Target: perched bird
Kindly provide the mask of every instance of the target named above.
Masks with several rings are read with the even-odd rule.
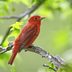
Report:
[[[45,18],[44,17],[38,16],[33,16],[29,18],[28,23],[24,26],[19,35],[15,40],[14,43],[13,52],[12,50],[12,55],[8,63],[8,64],[12,65],[15,58],[17,54],[21,49],[22,48],[28,48],[31,44],[32,46],[32,44],[38,36],[40,32],[41,20]]]

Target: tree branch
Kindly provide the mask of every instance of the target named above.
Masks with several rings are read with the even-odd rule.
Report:
[[[57,69],[59,69],[63,64],[64,63],[62,59],[59,57],[54,56],[49,53],[41,48],[37,46],[32,46],[34,45],[30,46],[29,48],[25,48],[25,51],[28,51],[33,52],[40,55],[44,58],[45,58],[56,66],[56,68],[55,69],[51,68],[55,71],[57,71]],[[21,14],[18,16],[8,16],[0,17],[0,19],[17,19],[17,21],[19,21],[26,16],[29,15],[39,8],[44,2],[46,0],[40,0],[42,1],[34,5],[22,14]],[[12,50],[13,44],[14,43],[11,43],[7,46],[9,47],[3,48],[4,47],[0,46],[0,54],[6,53],[7,52],[11,50]],[[8,32],[7,30],[6,34],[3,39],[1,43],[1,45],[2,45],[8,36],[10,32],[11,28],[9,26]],[[47,66],[50,68],[52,67]],[[22,49],[24,49],[23,47]]]
[[[15,16],[4,16],[0,17],[0,19],[17,19],[17,21],[19,21],[27,15],[29,15],[39,8],[45,1],[46,0],[42,0],[42,1],[35,4],[30,8],[29,8],[23,13],[19,15]]]
[[[46,58],[48,61],[55,65],[56,68],[54,68],[54,69],[50,67],[52,69],[55,71],[57,71],[64,64],[64,61],[60,57],[54,56],[49,53],[41,48],[37,46],[35,46],[33,45],[28,48],[22,48],[21,51],[24,49],[25,51],[30,51],[30,52],[33,52],[42,56],[43,58]],[[12,50],[12,47],[13,47],[13,43],[10,43],[7,48],[4,48],[2,46],[0,46],[0,54],[2,54],[5,53],[9,51]],[[49,66],[46,66],[46,67],[49,67]],[[45,65],[44,66],[45,66]]]
[[[20,17],[18,16],[0,16],[0,19],[18,19]]]

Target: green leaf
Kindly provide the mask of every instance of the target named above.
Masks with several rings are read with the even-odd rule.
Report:
[[[8,39],[6,39],[2,45],[3,47],[7,47],[9,43]]]
[[[12,30],[16,29],[20,29],[22,27],[20,27],[22,24],[22,22],[17,22],[11,25],[12,26]]]
[[[8,39],[15,37],[16,38],[20,32],[21,27],[22,23],[23,22],[16,22],[16,23],[11,25],[12,29],[11,27],[11,32],[9,36],[8,35]]]

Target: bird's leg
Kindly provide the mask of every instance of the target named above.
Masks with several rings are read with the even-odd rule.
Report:
[[[19,50],[20,53],[23,49],[24,49],[26,53],[27,49],[23,47],[25,46],[23,44]],[[31,45],[26,48],[32,48],[33,45]]]
[[[32,48],[33,46],[33,44],[28,47],[28,48]]]
[[[28,48],[28,49],[33,47],[33,44],[29,46],[26,48],[25,47],[25,52],[27,52],[27,48]]]

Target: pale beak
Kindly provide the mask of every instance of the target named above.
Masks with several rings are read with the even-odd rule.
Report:
[[[41,17],[41,20],[45,19],[45,17]]]

